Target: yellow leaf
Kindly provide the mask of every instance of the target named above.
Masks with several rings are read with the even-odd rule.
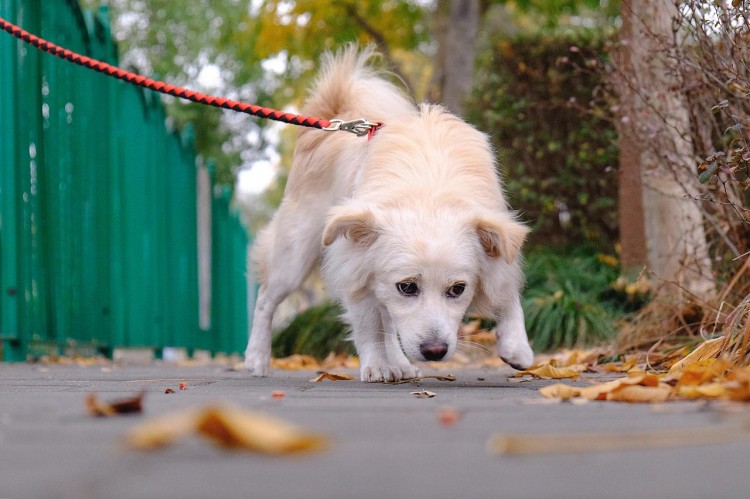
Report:
[[[623,384],[632,385],[638,385],[650,387],[655,387],[659,385],[660,377],[659,375],[648,373],[639,372],[637,373],[630,373],[627,378],[622,379]]]
[[[548,398],[564,400],[568,400],[574,397],[578,397],[580,394],[580,389],[560,383],[557,383],[552,385],[546,386],[540,389],[539,392],[543,397]]]
[[[308,381],[313,382],[320,382],[327,379],[328,380],[336,381],[343,380],[352,380],[353,376],[348,374],[338,373],[322,372],[315,378]]]
[[[682,397],[693,399],[704,398],[720,398],[728,395],[727,388],[720,383],[712,383],[698,386],[690,385],[678,386],[678,394]]]
[[[678,380],[678,385],[700,385],[713,380],[722,375],[730,366],[729,362],[725,359],[708,358],[688,365],[682,370]]]
[[[583,388],[580,391],[580,396],[589,400],[606,400],[606,395],[623,384],[622,379],[619,379]]]
[[[636,385],[622,385],[606,395],[606,400],[635,403],[650,403],[665,402],[669,397],[671,390],[669,387],[659,387]]]
[[[208,406],[208,407],[164,415],[145,422],[129,431],[127,442],[130,447],[141,450],[148,450],[165,446],[191,433],[200,434],[216,444],[227,448],[252,451],[270,454],[284,454],[320,450],[325,446],[326,441],[323,437],[309,433],[287,422],[229,405]]]
[[[729,399],[735,401],[743,401],[745,402],[750,401],[750,382],[746,381],[731,381],[724,384],[727,391]]]
[[[683,370],[689,365],[702,360],[717,356],[724,344],[725,340],[723,336],[715,339],[705,341],[699,345],[696,349],[684,358],[676,363],[670,368],[669,373],[673,374]]]
[[[314,357],[307,355],[294,354],[290,356],[282,358],[272,358],[270,365],[273,368],[287,370],[315,370],[320,369],[320,363]]]
[[[568,367],[555,367],[549,364],[544,364],[544,365],[517,373],[516,376],[518,377],[526,375],[531,375],[537,378],[546,379],[555,379],[578,378],[580,374],[578,370]]]
[[[636,368],[637,360],[637,356],[632,356],[628,358],[628,359],[621,363],[610,363],[604,364],[600,366],[604,371],[609,372],[621,372],[623,373],[628,372]]]
[[[126,442],[131,447],[140,450],[151,450],[163,447],[172,443],[179,438],[194,432],[199,414],[197,410],[182,411],[184,412],[166,414],[160,417],[150,419],[132,429],[128,434]]]

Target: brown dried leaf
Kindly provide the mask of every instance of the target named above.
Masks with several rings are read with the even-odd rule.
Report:
[[[608,372],[613,372],[626,373],[635,367],[637,363],[637,356],[632,356],[628,358],[628,359],[621,363],[610,363],[599,366],[605,371]]]
[[[727,391],[728,396],[729,400],[746,402],[750,401],[750,382],[746,380],[741,381],[730,381],[725,383],[724,386]]]
[[[141,391],[138,395],[125,399],[118,400],[110,403],[100,403],[95,393],[89,393],[86,398],[86,406],[89,414],[99,417],[138,413],[142,413],[142,402],[145,392]]]
[[[723,336],[721,337],[705,341],[696,348],[691,353],[681,360],[677,362],[670,368],[669,373],[674,374],[685,369],[687,366],[705,359],[717,356],[724,345],[725,339]]]
[[[150,419],[135,427],[128,434],[126,440],[127,445],[135,449],[142,450],[152,450],[160,448],[173,443],[177,439],[185,436],[195,431],[196,426],[196,422],[199,416],[199,411],[195,409],[191,410],[174,413],[169,413],[162,416]]]
[[[422,398],[420,399],[428,398],[432,398],[436,396],[436,393],[430,391],[424,390],[420,391],[410,392],[410,394],[415,396],[417,398]]]
[[[677,387],[677,392],[679,396],[690,399],[709,398],[720,398],[727,397],[729,393],[724,385],[720,383],[711,383],[697,386],[695,385],[683,385]]]
[[[320,363],[314,357],[307,355],[295,354],[290,356],[282,358],[272,358],[270,365],[273,368],[285,370],[317,370],[321,368]]]
[[[270,454],[283,454],[321,450],[327,443],[323,437],[309,433],[287,422],[229,405],[217,405],[200,409],[168,414],[148,421],[138,426],[129,432],[127,442],[130,447],[141,450],[150,450],[173,443],[176,439],[194,432],[208,438],[212,442],[225,448],[252,451]]]
[[[678,385],[700,385],[712,381],[718,377],[722,376],[730,367],[730,363],[724,358],[708,358],[688,365],[675,374],[679,375],[678,381]]]
[[[659,387],[636,385],[626,385],[624,384],[614,390],[606,394],[606,400],[633,403],[656,403],[665,402],[669,397],[671,390],[669,387]]]
[[[320,382],[327,379],[332,381],[347,380],[352,380],[353,376],[348,374],[340,373],[330,373],[325,371],[320,373],[317,377],[309,380],[311,382]]]
[[[660,448],[717,444],[735,442],[743,433],[742,429],[722,427],[716,428],[698,428],[619,433],[539,434],[502,434],[491,437],[487,445],[489,453],[505,455],[525,455],[563,453],[610,452],[619,450]]]
[[[622,385],[623,384],[622,379],[612,381],[590,386],[580,389],[580,396],[588,400],[606,400],[606,395]]]
[[[646,387],[657,387],[659,384],[659,376],[653,374],[640,373],[626,377],[580,389],[580,396],[588,400],[615,400],[609,398],[608,395],[624,386],[640,385]]]
[[[580,396],[580,390],[581,389],[560,383],[557,383],[552,385],[546,386],[540,389],[539,392],[543,397],[547,398],[565,400]]]
[[[568,367],[556,367],[549,364],[543,364],[543,365],[516,373],[517,378],[518,377],[526,375],[531,375],[536,378],[545,379],[562,379],[571,378],[575,379],[579,377],[580,371],[574,368]]]
[[[358,357],[352,356],[345,354],[335,354],[334,352],[330,352],[328,356],[320,363],[320,369],[328,371],[328,370],[344,368],[359,368],[360,366]]]

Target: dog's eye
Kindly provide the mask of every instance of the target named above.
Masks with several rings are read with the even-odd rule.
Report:
[[[456,298],[463,294],[465,287],[465,283],[461,282],[458,282],[454,284],[447,290],[446,295],[450,298]]]
[[[398,290],[402,295],[407,296],[416,296],[419,292],[419,285],[414,281],[409,280],[405,281],[397,282],[396,286]]]

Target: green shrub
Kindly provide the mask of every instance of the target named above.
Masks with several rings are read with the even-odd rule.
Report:
[[[612,339],[615,331],[615,322],[623,317],[627,311],[628,303],[623,294],[614,290],[612,283],[618,278],[618,268],[610,262],[613,257],[605,257],[586,249],[578,249],[567,256],[550,250],[538,250],[529,254],[526,265],[527,287],[522,301],[526,320],[527,331],[536,351],[553,350],[562,347],[574,347],[594,344]]]
[[[513,39],[496,39],[478,59],[474,94],[468,105],[470,119],[481,129],[489,133],[498,152],[510,203],[532,226],[531,245],[540,244],[576,245],[587,242],[602,248],[611,248],[618,237],[616,200],[618,152],[615,145],[616,133],[612,123],[605,118],[608,114],[596,96],[602,81],[598,69],[605,59],[605,37],[591,32],[562,35],[528,35]]]
[[[310,308],[297,315],[290,324],[280,331],[274,338],[272,346],[272,354],[276,357],[283,357],[294,354],[304,354],[311,355],[319,359],[324,359],[330,352],[355,354],[354,344],[347,340],[349,330],[347,325],[340,318],[342,311],[339,305],[332,303],[325,303]]]

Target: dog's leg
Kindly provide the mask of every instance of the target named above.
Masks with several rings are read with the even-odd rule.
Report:
[[[284,224],[285,220],[294,220],[295,214],[290,217],[284,217],[285,213],[280,212],[280,216],[272,222],[275,226],[267,232],[274,236],[272,249],[264,252],[258,257],[264,259],[263,266],[266,270],[265,281],[260,288],[258,293],[250,336],[245,353],[245,368],[256,376],[267,376],[270,362],[272,338],[272,322],[274,313],[279,304],[290,294],[300,286],[318,260],[320,253],[320,228],[313,224],[304,225],[296,224],[288,231]]]
[[[534,359],[534,355],[529,343],[524,322],[523,311],[520,302],[520,297],[517,295],[504,306],[500,308],[497,314],[497,350],[498,354],[504,361],[517,370],[521,370],[529,368],[533,363]]]
[[[360,379],[364,382],[397,381],[411,376],[406,376],[402,369],[389,363],[389,359],[386,350],[389,341],[386,337],[378,305],[367,300],[361,302],[345,304],[346,317],[352,328],[352,336],[360,361]],[[409,361],[405,359],[407,366]]]
[[[288,293],[281,295],[277,292],[269,292],[269,287],[265,284],[260,287],[258,292],[251,330],[247,347],[245,353],[245,367],[252,375],[267,377],[270,361],[272,337],[272,322],[274,311]]]
[[[381,307],[380,314],[384,332],[384,340],[387,362],[393,372],[399,376],[399,379],[410,379],[419,376],[421,373],[419,369],[411,363],[402,350],[397,330],[393,326],[392,319],[386,310]]]

